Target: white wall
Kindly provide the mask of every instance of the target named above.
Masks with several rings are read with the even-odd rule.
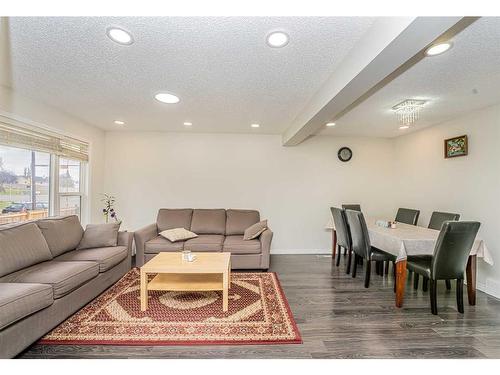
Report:
[[[494,295],[500,296],[500,246],[498,238],[500,226],[500,105],[474,112],[455,120],[395,139],[394,149],[396,164],[395,174],[398,180],[393,189],[397,192],[395,203],[401,206],[421,209],[419,225],[427,225],[432,211],[436,210],[460,213],[463,220],[479,220],[482,224],[479,234],[485,241],[488,248],[493,255],[495,266],[490,266],[479,259],[478,288]],[[469,156],[444,159],[444,139],[459,136],[467,133],[469,142]]]
[[[269,218],[269,225],[275,233],[272,246],[274,252],[306,252],[331,251],[331,234],[323,229],[329,218],[329,206],[344,203],[361,203],[366,213],[395,215],[387,205],[388,195],[386,189],[391,185],[392,171],[392,140],[361,138],[335,138],[327,136],[313,137],[299,146],[288,148],[281,146],[281,137],[272,135],[224,135],[164,133],[111,132],[106,134],[106,171],[105,186],[107,192],[116,195],[118,202],[117,208],[126,228],[136,229],[153,222],[160,207],[225,208],[252,208],[260,210],[262,218]],[[337,158],[337,151],[342,146],[350,146],[355,154],[350,163],[342,163]]]
[[[89,142],[90,146],[88,193],[89,200],[88,211],[84,216],[92,222],[101,222],[103,218],[100,209],[102,205],[100,201],[100,195],[103,191],[104,179],[104,141],[105,135],[104,131],[76,119],[54,108],[45,105],[20,95],[14,91],[4,86],[0,86],[0,113],[10,115],[41,124],[62,134],[68,135]]]

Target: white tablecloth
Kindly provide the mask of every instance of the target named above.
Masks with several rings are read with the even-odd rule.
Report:
[[[397,256],[397,261],[406,259],[408,255],[431,255],[433,254],[436,241],[440,231],[417,226],[409,225],[410,224],[397,223],[397,228],[393,229],[379,226],[376,225],[376,219],[365,218],[369,233],[371,245],[379,249]],[[488,264],[493,264],[493,260],[482,238],[476,237],[475,241],[472,247],[470,255],[476,255],[484,260]],[[333,220],[327,224],[327,229],[334,229]]]

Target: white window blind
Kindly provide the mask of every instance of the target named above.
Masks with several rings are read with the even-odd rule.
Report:
[[[88,161],[89,155],[89,147],[88,143],[69,137],[58,134],[47,130],[43,128],[28,124],[0,115],[0,144],[8,146],[17,147],[54,154],[72,159],[83,161]]]

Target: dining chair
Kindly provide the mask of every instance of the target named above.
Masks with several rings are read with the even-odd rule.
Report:
[[[369,235],[365,220],[362,212],[351,210],[345,210],[348,225],[351,235],[351,242],[352,250],[354,253],[354,259],[352,273],[352,277],[355,278],[356,276],[357,265],[360,258],[366,260],[365,278],[364,283],[365,288],[369,287],[371,271],[371,261],[390,261],[395,262],[396,257],[393,255],[371,246]]]
[[[430,282],[430,294],[431,310],[432,314],[437,315],[437,281],[456,279],[456,288],[457,308],[460,313],[464,313],[463,294],[464,273],[471,249],[480,226],[480,222],[458,221],[445,221],[442,226],[435,246],[433,255],[419,256],[409,256],[407,260],[407,268],[427,278]]]
[[[427,228],[431,229],[440,230],[442,225],[446,221],[458,221],[460,218],[460,214],[443,212],[433,211]],[[414,289],[418,289],[419,275],[415,273],[414,278]],[[427,291],[428,280],[424,276],[423,285],[423,291]],[[451,280],[445,280],[447,290],[451,290]]]
[[[348,254],[348,258],[346,268],[346,273],[349,274],[350,273],[350,269],[352,253],[351,240],[351,236],[347,222],[345,210],[335,207],[330,207],[334,223],[337,234],[337,247],[338,247],[336,264],[337,268],[340,264],[341,250],[343,247]]]
[[[348,209],[356,211],[360,211],[361,213],[361,206],[358,204],[342,204],[342,208],[346,210]]]
[[[417,225],[418,219],[420,212],[419,210],[410,209],[406,208],[399,208],[396,215],[395,221],[397,222],[404,223],[412,225]]]
[[[445,221],[458,221],[460,218],[460,214],[443,212],[433,211],[428,226],[429,230],[430,229],[440,230],[442,225]]]

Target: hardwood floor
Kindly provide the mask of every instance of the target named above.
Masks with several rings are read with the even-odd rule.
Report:
[[[465,305],[465,314],[459,314],[456,309],[455,286],[447,292],[443,281],[438,287],[438,316],[431,315],[428,292],[414,291],[412,280],[408,280],[403,309],[394,307],[393,277],[375,275],[374,267],[369,290],[363,287],[363,274],[359,269],[356,280],[345,274],[345,266],[335,267],[330,256],[300,255],[273,255],[271,271],[277,272],[300,330],[304,343],[300,345],[243,346],[180,346],[158,347],[104,346],[52,346],[34,345],[19,356],[23,358],[500,358],[500,300],[478,291],[476,306]]]

